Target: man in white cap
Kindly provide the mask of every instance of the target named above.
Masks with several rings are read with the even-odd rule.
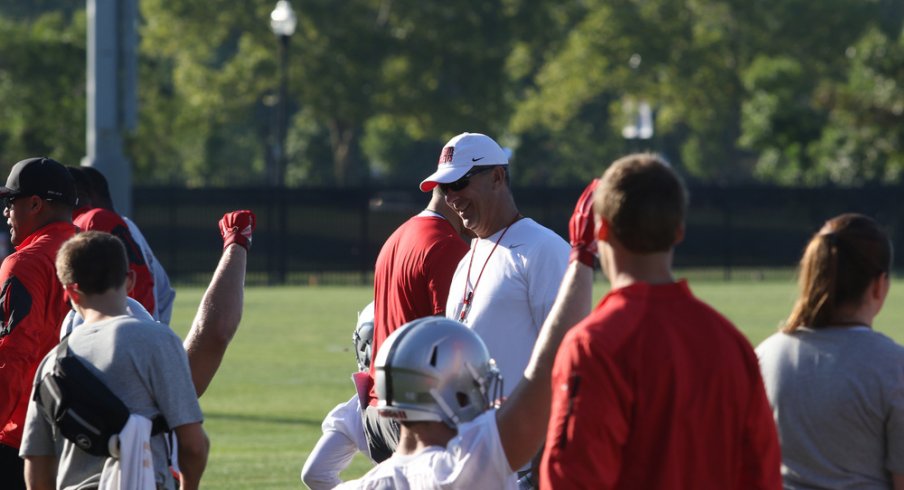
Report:
[[[590,309],[593,271],[592,266],[596,248],[593,216],[591,207],[595,181],[580,196],[569,224],[570,237],[576,251],[560,286],[557,299],[543,326],[529,365],[509,398],[496,410],[499,392],[499,373],[479,335],[457,322],[446,318],[422,318],[402,326],[391,335],[376,356],[378,410],[383,417],[399,420],[401,427],[398,449],[392,457],[371,470],[359,480],[337,487],[344,489],[402,488],[431,489],[505,489],[526,488],[515,478],[515,470],[525,464],[541,445],[549,416],[552,385],[550,378],[552,363],[562,338]]]
[[[420,184],[421,191],[427,192],[439,187],[449,207],[462,218],[463,225],[477,236],[471,243],[470,250],[459,262],[450,287],[445,316],[463,323],[480,335],[498,366],[505,382],[504,395],[508,395],[522,376],[541,327],[553,304],[569,260],[570,247],[559,235],[518,212],[511,190],[508,172],[508,155],[492,138],[478,133],[462,133],[449,141],[442,150],[436,171]]]

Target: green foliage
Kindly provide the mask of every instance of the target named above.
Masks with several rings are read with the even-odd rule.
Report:
[[[867,33],[859,43],[847,51],[852,61],[847,80],[834,86],[825,96],[824,105],[831,111],[821,139],[813,151],[829,181],[851,185],[872,182],[900,182],[904,164],[904,85],[904,35],[899,33],[897,39],[890,38],[877,29]]]
[[[760,157],[754,172],[763,178],[786,184],[819,183],[808,149],[810,144],[819,139],[824,117],[811,100],[813,80],[798,60],[783,56],[773,58],[757,57],[744,73],[744,86],[749,95],[742,108],[742,136],[739,142],[746,148],[760,151]]]
[[[661,152],[691,181],[725,183],[756,180],[787,185],[856,184],[899,181],[904,163],[901,129],[902,33],[904,6],[899,0],[578,0],[463,0],[459,2],[424,2],[412,0],[295,1],[299,27],[289,43],[287,159],[288,185],[352,185],[371,180],[411,186],[428,173],[444,140],[463,131],[486,132],[514,150],[513,177],[518,184],[567,183],[589,179],[624,152],[649,149]],[[279,44],[267,22],[273,0],[141,0],[139,126],[128,138],[126,149],[141,183],[181,183],[192,186],[266,183],[266,168],[275,156],[279,83]],[[9,163],[31,154],[48,153],[73,164],[84,154],[84,89],[85,15],[82,6],[57,0],[13,1],[0,6],[0,100],[5,112],[0,124],[0,158]],[[653,106],[655,135],[649,140],[624,140],[622,130],[640,101]]]
[[[0,120],[0,159],[7,168],[17,161],[32,156],[47,155],[69,165],[77,165],[85,153],[85,19],[82,14],[69,19],[60,12],[51,12],[40,15],[32,21],[18,21],[0,15],[0,104],[3,108]]]

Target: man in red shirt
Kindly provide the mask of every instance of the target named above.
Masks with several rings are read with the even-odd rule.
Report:
[[[371,359],[375,358],[382,342],[401,325],[422,317],[444,314],[451,280],[458,263],[468,250],[468,246],[460,237],[462,227],[460,217],[447,206],[443,195],[436,188],[426,209],[403,224],[387,239],[378,256],[375,267],[374,294],[374,333]],[[365,416],[365,429],[372,458],[378,463],[389,457],[396,446],[399,430],[396,421],[379,417],[375,409],[377,398],[372,386]],[[375,374],[372,362],[369,379],[371,384]]]
[[[58,329],[70,307],[63,297],[63,289],[57,278],[54,263],[58,248],[77,231],[70,218],[77,200],[74,182],[64,166],[49,158],[39,157],[20,161],[13,166],[5,186],[0,187],[0,196],[4,201],[4,215],[10,228],[11,242],[17,250],[5,259],[0,267],[0,473],[5,489],[25,489],[23,474],[24,465],[18,454],[31,386],[37,366],[46,353],[59,342]]]
[[[568,333],[557,353],[552,376],[553,401],[541,471],[541,488],[569,489],[597,488],[692,489],[781,488],[779,443],[754,352],[745,337],[725,318],[692,295],[685,281],[674,281],[671,270],[673,247],[683,239],[686,192],[675,172],[657,156],[637,153],[616,161],[604,174],[596,190],[594,203],[600,260],[612,287],[593,312]]]
[[[90,182],[85,174],[79,175],[83,170],[76,167],[67,167],[76,184],[77,192],[80,197],[79,206],[73,213],[73,223],[84,231],[102,231],[112,234],[120,239],[125,245],[129,262],[129,269],[135,273],[135,285],[128,295],[140,303],[157,320],[157,311],[154,294],[154,280],[153,275],[145,259],[144,253],[134,239],[126,222],[115,210],[102,207],[87,197],[91,195]]]

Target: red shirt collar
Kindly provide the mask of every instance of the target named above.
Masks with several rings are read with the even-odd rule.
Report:
[[[77,227],[70,222],[62,221],[58,221],[47,224],[36,230],[22,241],[19,245],[14,248],[18,251],[25,248],[41,237],[47,235],[54,234],[57,232],[65,232],[69,230],[73,230]]]

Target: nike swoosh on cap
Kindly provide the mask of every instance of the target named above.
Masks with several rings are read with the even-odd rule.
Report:
[[[484,158],[486,157],[481,157],[479,158],[472,158],[472,162],[476,162],[483,159]]]

